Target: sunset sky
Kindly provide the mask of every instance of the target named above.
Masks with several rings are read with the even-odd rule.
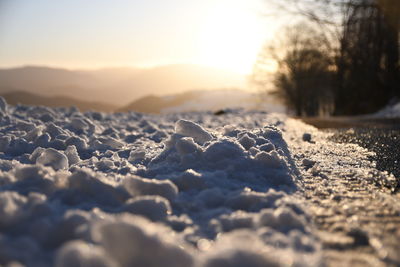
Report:
[[[250,73],[257,55],[265,40],[272,36],[278,25],[261,14],[269,10],[268,3],[264,0],[118,0],[71,0],[65,1],[43,0],[0,0],[0,67],[10,67],[30,64],[77,68],[91,68],[125,66],[151,67],[151,66],[183,63],[198,64],[228,70],[243,74]]]

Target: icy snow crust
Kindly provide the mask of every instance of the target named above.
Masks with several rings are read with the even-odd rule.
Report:
[[[210,267],[231,266],[321,266],[321,248],[302,205],[292,195],[302,182],[282,133],[287,119],[282,115],[270,115],[260,112],[232,112],[220,118],[209,113],[188,113],[158,116],[129,113],[120,114],[82,113],[75,109],[51,109],[43,107],[10,106],[0,97],[0,265],[15,262],[29,266],[165,266],[177,267],[204,266]]]

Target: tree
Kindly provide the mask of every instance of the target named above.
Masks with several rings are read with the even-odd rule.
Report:
[[[397,8],[393,1],[367,0],[353,0],[348,2],[344,14],[344,22],[340,39],[340,52],[337,59],[337,73],[338,85],[335,102],[335,115],[346,114],[369,113],[377,110],[389,102],[391,98],[400,96],[399,47],[399,21],[400,17],[399,2],[397,2]],[[387,5],[392,1],[391,10]]]
[[[332,71],[330,70],[332,66],[332,60],[329,55],[326,46],[326,40],[319,35],[315,29],[308,25],[303,23],[286,29],[282,40],[271,46],[265,48],[258,61],[258,66],[262,65],[270,59],[271,55],[277,64],[277,69],[273,77],[273,82],[274,88],[272,93],[280,98],[295,115],[300,116],[313,116],[325,114],[330,111],[332,97],[331,96]],[[262,73],[262,68],[258,67],[257,77],[262,77],[266,75]],[[285,47],[284,51],[281,47]]]
[[[400,43],[399,39],[400,27],[400,1],[395,0],[280,0],[275,2],[288,14],[300,16],[318,28],[319,37],[326,40],[328,57],[335,59],[333,66],[330,66],[331,74],[331,90],[334,106],[333,113],[337,115],[345,115],[374,112],[386,104],[392,97],[400,97],[400,66],[399,55]],[[281,84],[288,83],[283,81],[288,78],[281,77]]]

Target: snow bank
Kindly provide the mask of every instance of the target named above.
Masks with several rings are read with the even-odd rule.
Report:
[[[109,114],[94,112],[81,113],[73,108],[50,109],[41,107],[9,106],[0,97],[0,265],[15,262],[29,266],[197,266],[278,266],[282,265],[311,266],[321,265],[321,249],[305,210],[293,195],[302,181],[281,131],[291,131],[285,124],[286,118],[282,115],[270,115],[260,112],[247,112],[233,111],[223,116],[214,116],[210,113],[186,113],[157,116],[134,113]]]
[[[373,114],[372,113],[372,117],[383,118],[400,118],[400,101],[399,101],[392,103],[385,107],[379,111]]]

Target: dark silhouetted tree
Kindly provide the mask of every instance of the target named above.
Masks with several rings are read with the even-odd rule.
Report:
[[[374,112],[385,105],[394,97],[400,98],[400,64],[399,60],[400,40],[400,1],[396,0],[281,0],[275,1],[285,12],[305,18],[319,28],[318,34],[329,43],[327,52],[328,56],[334,58],[334,66],[329,68],[334,71],[334,77],[331,81],[332,94],[334,106],[334,114],[341,115],[356,114]],[[316,99],[320,97],[315,94]]]
[[[332,60],[326,47],[326,40],[319,35],[317,31],[311,27],[305,24],[300,24],[289,28],[284,31],[284,36],[282,40],[266,48],[261,55],[258,64],[261,64],[266,61],[272,56],[277,64],[277,69],[273,77],[273,82],[274,88],[272,93],[280,98],[293,113],[298,116],[315,116],[325,114],[331,112],[332,88]],[[263,75],[257,74],[262,77]]]
[[[344,14],[344,22],[342,32],[340,39],[340,50],[337,59],[337,72],[338,86],[335,95],[335,114],[339,115],[344,114],[353,114],[374,112],[389,102],[391,98],[400,96],[399,47],[399,39],[400,1],[359,0],[348,1]],[[389,1],[391,4],[389,8]]]

